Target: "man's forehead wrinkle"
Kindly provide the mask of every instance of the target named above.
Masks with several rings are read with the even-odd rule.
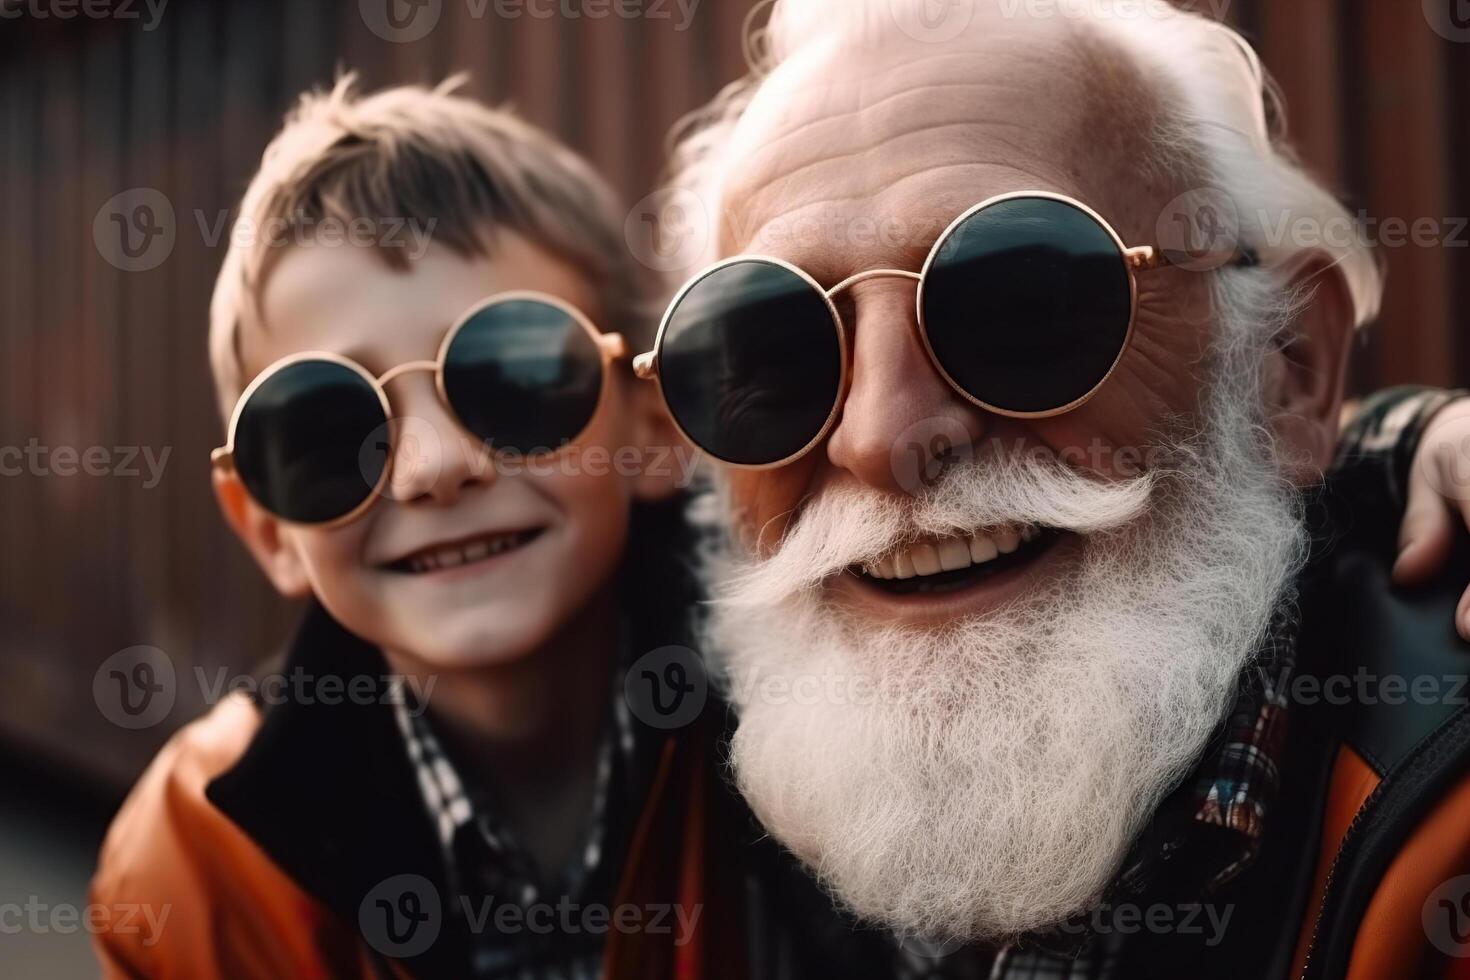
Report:
[[[1049,159],[1044,147],[1028,145],[1023,141],[1030,130],[1009,121],[963,119],[925,124],[846,152],[825,154],[772,174],[752,174],[741,182],[750,188],[731,197],[759,214],[769,202],[780,202],[794,196],[799,200],[803,189],[813,187],[833,200],[855,200],[876,189],[886,189],[938,168],[989,163],[1014,166]],[[852,194],[833,194],[833,187],[843,185],[856,188]],[[997,128],[1016,130],[1019,140],[997,132]],[[1005,159],[991,159],[997,151],[1010,155]],[[973,131],[973,138],[966,138],[967,131]],[[952,133],[955,139],[943,138]]]
[[[952,101],[953,89],[999,89],[1013,95],[1032,95],[1037,86],[1022,84],[1020,70],[1010,70],[1005,63],[1014,61],[1016,69],[1035,69],[1035,62],[1006,51],[986,59],[983,71],[995,77],[978,78],[975,54],[938,52],[919,60],[903,60],[884,69],[871,70],[866,64],[862,73],[846,83],[826,78],[819,83],[776,85],[783,99],[778,113],[763,116],[766,110],[759,95],[749,114],[754,126],[766,128],[757,141],[749,142],[749,166],[758,167],[762,158],[786,153],[790,142],[806,137],[812,128],[826,128],[848,135],[857,123],[865,130],[896,118],[903,119],[907,113],[895,112],[891,103],[910,96],[921,105]],[[898,85],[883,84],[897,72],[906,72]],[[951,66],[957,70],[935,78],[934,71]]]
[[[1151,244],[1160,203],[1177,193],[1139,162],[1150,158],[1160,103],[1156,79],[1118,44],[1089,36],[1065,38],[1008,32],[1001,43],[982,43],[961,51],[879,53],[865,50],[848,58],[828,47],[820,59],[804,59],[763,111],[756,112],[727,159],[719,225],[721,253],[762,252],[788,258],[825,282],[874,266],[914,268],[948,222],[976,202],[1008,191],[1039,190],[1070,194],[1097,208],[1133,244]],[[894,218],[902,230],[875,243],[869,229],[894,226]],[[863,221],[863,242],[842,236]]]
[[[803,74],[823,79],[804,86],[800,76],[776,87],[786,99],[763,110],[752,107],[749,127],[733,148],[723,187],[726,205],[739,201],[754,205],[767,195],[786,196],[798,180],[885,185],[901,178],[903,169],[921,169],[941,160],[992,159],[998,149],[1017,158],[1005,162],[1024,167],[1060,160],[1085,141],[1078,131],[1084,78],[1065,69],[1078,63],[1075,51],[1042,65],[1028,55],[1037,45],[1021,43],[1013,50],[988,48],[979,61],[975,52],[937,52],[875,69],[841,63],[824,76],[812,62],[803,63]],[[952,125],[955,139],[934,138],[933,130]],[[876,158],[879,170],[870,177],[862,167]]]
[[[914,112],[930,107],[955,113],[955,122],[991,122],[998,125],[1009,124],[1020,126],[1020,121],[974,119],[973,107],[935,98],[941,92],[953,93],[957,89],[974,90],[1010,89],[1012,84],[1002,81],[972,81],[916,85],[886,95],[877,101],[854,110],[834,113],[819,113],[792,128],[773,136],[752,150],[747,168],[758,173],[763,166],[778,164],[793,151],[791,145],[794,141],[797,149],[807,149],[802,140],[815,140],[815,155],[823,157],[821,147],[828,145],[817,130],[828,130],[837,137],[850,137],[854,129],[875,135],[879,141],[885,138],[879,130],[891,124],[891,117],[912,118]],[[918,104],[909,113],[892,104],[904,99],[911,99]],[[877,115],[881,110],[888,110],[888,119]]]
[[[853,273],[877,267],[918,271],[938,235],[955,217],[982,198],[1020,188],[1066,190],[1059,177],[1016,168],[1010,161],[970,161],[917,170],[889,187],[841,197],[826,194],[798,203],[789,201],[772,213],[749,212],[749,220],[722,228],[722,254],[753,253],[774,254],[798,265],[828,287]]]

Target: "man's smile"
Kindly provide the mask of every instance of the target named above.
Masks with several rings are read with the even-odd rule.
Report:
[[[1007,526],[991,530],[979,529],[969,534],[926,539],[900,548],[881,560],[864,565],[859,572],[900,593],[939,587],[941,583],[956,580],[950,573],[966,573],[973,569],[988,572],[1005,565],[1013,558],[1028,554],[1045,530],[1035,526]]]
[[[1074,533],[1038,526],[974,532],[970,535],[925,539],[899,549],[880,561],[852,567],[832,581],[831,588],[865,608],[873,617],[901,622],[913,618],[927,621],[934,617],[983,614],[1002,605],[1028,590],[1038,577],[1049,574],[1048,565],[1079,546],[1082,538]]]

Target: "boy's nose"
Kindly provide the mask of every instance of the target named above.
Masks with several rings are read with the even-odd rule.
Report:
[[[496,476],[492,453],[482,442],[464,430],[439,397],[431,373],[426,371],[403,376],[395,381],[390,397],[395,416],[390,425],[392,448],[391,470],[385,495],[402,503],[427,502],[451,504],[469,487],[492,484]]]

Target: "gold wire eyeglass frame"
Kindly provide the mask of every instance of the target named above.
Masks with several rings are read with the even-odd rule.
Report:
[[[417,360],[398,365],[377,377],[354,360],[332,351],[301,351],[278,359],[256,376],[237,400],[228,428],[226,444],[211,451],[211,464],[215,469],[235,471],[234,453],[237,429],[244,408],[255,391],[283,368],[306,361],[325,361],[348,368],[367,382],[377,395],[387,425],[394,419],[386,387],[392,381],[409,373],[434,372],[437,396],[456,423],[465,428],[446,393],[444,373],[447,354],[460,331],[477,316],[498,305],[520,301],[538,302],[555,308],[571,317],[592,340],[601,355],[601,372],[597,402],[586,424],[562,446],[538,455],[553,456],[580,439],[602,411],[606,403],[611,365],[628,354],[627,346],[621,334],[600,332],[583,312],[556,296],[532,290],[520,290],[495,294],[475,304],[459,317],[447,331],[433,360]],[[297,522],[276,516],[285,523],[321,529],[329,529],[347,524],[361,516],[381,495],[390,480],[395,455],[390,449],[387,462],[378,480],[360,504],[347,514],[322,522]],[[464,433],[477,442],[484,441],[466,429]],[[263,509],[270,510],[263,502],[256,500]]]
[[[916,328],[931,365],[950,388],[967,401],[993,414],[1017,418],[1046,418],[1072,411],[1088,401],[1106,382],[1130,347],[1137,315],[1139,273],[1175,265],[1162,250],[1151,245],[1128,247],[1108,221],[1085,203],[1066,195],[1042,191],[1017,191],[994,196],[972,206],[955,218],[937,238],[919,272],[896,269],[872,269],[849,276],[828,289],[822,286],[805,270],[781,258],[758,254],[739,255],[717,262],[697,273],[681,287],[668,306],[656,334],[653,350],[636,356],[632,364],[638,378],[656,381],[672,421],[692,444],[699,445],[677,420],[664,390],[661,357],[666,332],[677,309],[689,292],[708,276],[730,265],[759,261],[781,267],[800,278],[825,300],[838,341],[841,363],[837,394],[825,423],[806,445],[783,459],[768,463],[737,463],[698,447],[723,465],[735,469],[760,470],[783,467],[806,455],[832,431],[850,388],[851,354],[847,334],[833,299],[858,283],[877,278],[902,278],[915,281]],[[1128,325],[1118,353],[1106,372],[1086,394],[1060,407],[1036,412],[1011,411],[985,402],[964,389],[941,365],[929,340],[923,317],[924,289],[931,269],[949,237],[971,217],[1002,202],[1023,199],[1054,200],[1075,208],[1098,224],[1114,242],[1128,275],[1130,296]],[[1243,253],[1237,248],[1228,258],[1239,259]],[[1191,255],[1191,260],[1207,262],[1209,258]]]

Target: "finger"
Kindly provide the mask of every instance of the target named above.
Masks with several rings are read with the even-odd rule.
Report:
[[[1465,529],[1470,529],[1470,494],[1466,493],[1465,488],[1457,484],[1445,484],[1452,487],[1452,497],[1451,502],[1463,527],[1458,529],[1455,533],[1464,533]],[[1466,589],[1457,607],[1456,620],[1457,629],[1462,638],[1470,641],[1470,588]]]
[[[1458,633],[1464,639],[1470,642],[1470,589],[1467,589],[1460,599],[1456,614],[1456,625]]]
[[[1398,553],[1392,572],[1393,581],[1399,585],[1412,585],[1424,582],[1443,565],[1449,553],[1456,531],[1457,519],[1430,478],[1429,470],[1435,464],[1429,460],[1420,460],[1412,467],[1409,482],[1408,501],[1399,532]]]

